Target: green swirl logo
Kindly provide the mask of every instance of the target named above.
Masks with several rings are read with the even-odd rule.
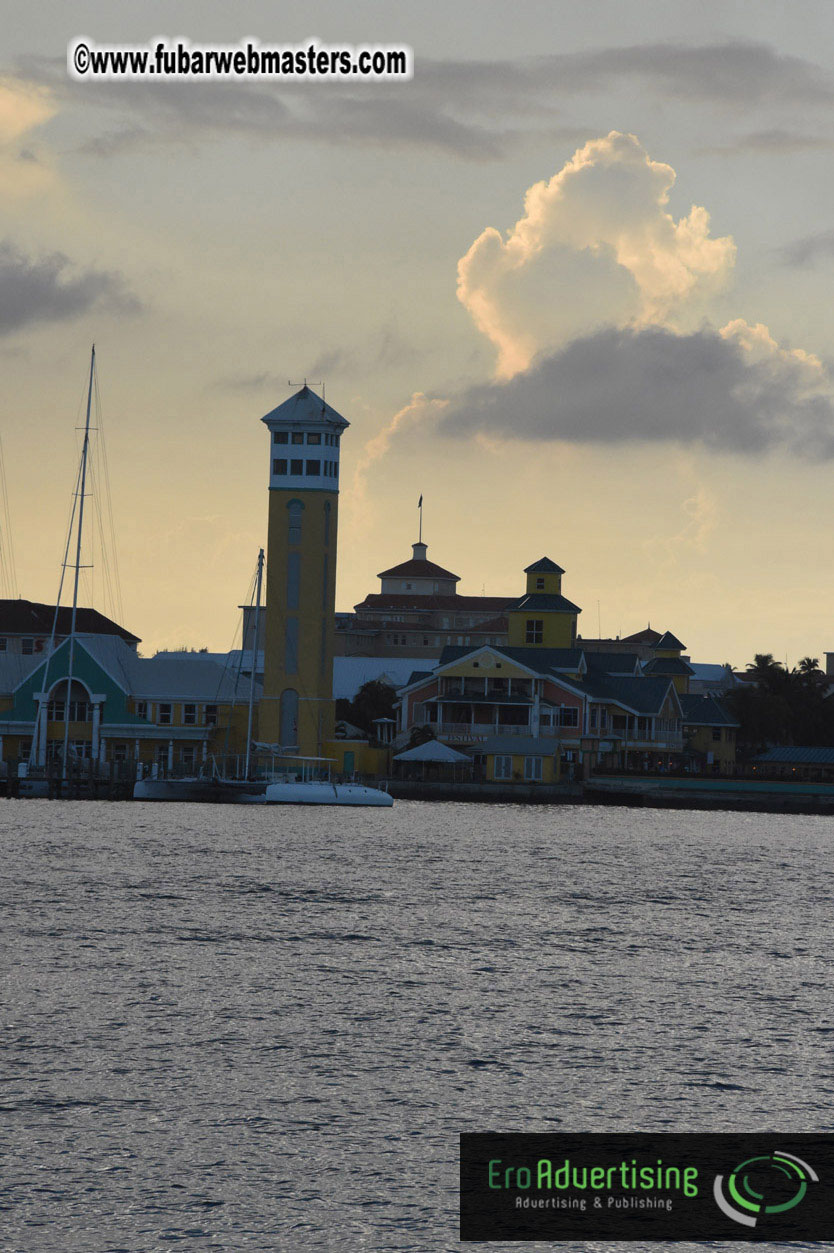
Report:
[[[728,1176],[717,1175],[714,1182],[714,1198],[721,1211],[735,1222],[750,1227],[755,1227],[763,1215],[787,1213],[801,1203],[807,1192],[809,1182],[819,1182],[818,1176],[811,1166],[798,1157],[782,1151],[775,1151],[769,1155],[753,1157],[736,1166]]]

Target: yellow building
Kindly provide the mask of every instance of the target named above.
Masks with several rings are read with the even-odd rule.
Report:
[[[334,706],[332,691],[340,438],[349,423],[306,385],[262,419],[270,431],[269,515],[264,656],[264,691],[260,709],[260,738],[300,756],[323,756],[326,743],[334,737]]]
[[[520,599],[508,606],[508,644],[512,647],[573,648],[577,634],[577,617],[581,609],[561,595],[561,576],[565,571],[546,556],[525,569],[526,579],[526,592]]]

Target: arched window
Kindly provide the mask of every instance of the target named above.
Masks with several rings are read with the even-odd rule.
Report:
[[[279,735],[281,746],[285,748],[298,747],[298,709],[299,701],[298,692],[293,689],[285,689],[282,693],[280,700],[280,726]]]
[[[304,503],[297,499],[292,499],[287,503],[288,517],[288,542],[291,544],[299,544],[301,540],[302,514],[304,509]]]

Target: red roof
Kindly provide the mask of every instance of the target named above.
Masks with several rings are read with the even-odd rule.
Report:
[[[20,599],[0,599],[0,635],[46,636],[51,634],[56,606]],[[95,609],[78,607],[76,611],[76,632],[83,634],[117,635],[129,643],[139,643],[140,639]],[[67,637],[71,628],[72,608],[63,605],[58,612],[56,634]]]
[[[465,611],[480,610],[496,615],[518,599],[517,596],[503,597],[448,595],[421,595],[413,593],[386,594],[368,594],[362,603],[355,606],[357,612],[363,608],[378,610],[391,609],[438,610]]]
[[[652,645],[656,644],[661,638],[661,634],[648,627],[646,629],[626,637],[619,642],[624,643],[632,643]]]
[[[377,577],[410,577],[430,579],[441,579],[459,581],[459,576],[427,560],[413,558],[380,573]]]

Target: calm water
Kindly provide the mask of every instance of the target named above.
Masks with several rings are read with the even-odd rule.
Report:
[[[451,1250],[457,1242],[457,1135],[462,1130],[832,1130],[834,891],[830,869],[833,820],[809,817],[401,802],[390,812],[8,801],[1,803],[3,957],[0,1236],[2,1253],[104,1253],[109,1250]],[[636,1251],[641,1246],[598,1242],[558,1247]],[[551,1247],[490,1244],[491,1250]]]

